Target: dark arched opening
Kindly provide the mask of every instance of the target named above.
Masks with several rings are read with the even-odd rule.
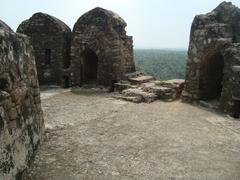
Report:
[[[67,33],[65,37],[65,40],[63,54],[63,68],[66,69],[70,67],[71,55],[71,34],[69,33]]]
[[[240,119],[240,100],[234,100],[233,111],[233,117],[238,119],[239,117]]]
[[[70,53],[67,49],[67,52],[64,54],[63,59],[63,68],[65,69],[69,68],[70,64]]]
[[[51,49],[45,49],[45,65],[51,65],[52,61],[51,63]]]
[[[97,54],[90,50],[87,50],[83,53],[82,58],[81,74],[83,82],[95,82],[97,81],[98,67],[98,59]]]
[[[208,57],[207,57],[202,66],[200,87],[199,87],[201,90],[201,94],[202,98],[200,99],[209,100],[218,99],[221,97],[222,89],[223,73],[224,63],[224,59],[220,52],[218,52]]]
[[[63,88],[69,88],[69,76],[63,76],[63,85],[62,83]]]

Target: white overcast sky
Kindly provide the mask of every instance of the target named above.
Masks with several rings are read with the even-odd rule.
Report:
[[[0,19],[6,22],[9,26],[15,30],[22,21],[29,18],[33,14],[37,12],[43,12],[54,16],[65,22],[71,29],[79,17],[86,12],[96,7],[102,7],[114,11],[120,15],[128,24],[127,28],[128,34],[133,36],[134,40],[134,47],[139,48],[187,48],[189,40],[190,26],[195,15],[209,12],[222,2],[221,0],[2,0],[0,14]],[[232,0],[233,4],[240,7],[240,0]]]

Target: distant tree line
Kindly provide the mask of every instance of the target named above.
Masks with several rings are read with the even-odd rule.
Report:
[[[135,61],[137,70],[140,70],[161,80],[176,79],[184,79],[185,77],[185,71],[187,59],[187,51],[183,50],[172,50],[152,49],[135,49],[134,52]]]

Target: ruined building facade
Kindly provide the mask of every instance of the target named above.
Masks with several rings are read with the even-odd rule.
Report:
[[[40,100],[40,95],[37,74],[32,46],[28,37],[24,35],[15,33],[4,23],[0,22],[0,179],[9,180],[20,178],[23,170],[27,167],[28,163],[32,157],[34,152],[41,141],[43,137],[44,126],[43,117]]]
[[[40,84],[54,84],[68,87],[68,85],[75,86],[93,82],[104,85],[108,85],[120,79],[126,73],[135,72],[135,67],[133,59],[133,45],[132,37],[126,35],[125,29],[126,25],[125,21],[118,15],[111,11],[100,8],[95,8],[80,17],[74,26],[72,34],[68,27],[61,21],[47,14],[39,13],[34,14],[30,19],[23,22],[18,28],[17,32],[25,34],[31,37],[32,43],[34,48],[38,73]]]
[[[68,78],[68,74],[65,72],[68,67],[69,69],[70,61],[70,52],[71,32],[70,28],[64,23],[58,19],[52,16],[42,13],[36,13],[29,19],[20,24],[17,30],[17,32],[25,34],[31,38],[32,44],[34,48],[38,74],[40,84],[52,85],[52,84],[64,86],[68,86]]]
[[[237,81],[239,74],[236,72],[240,63],[240,9],[230,3],[224,2],[211,12],[204,15],[200,15],[196,16],[192,24],[189,49],[186,76],[186,84],[185,89],[182,95],[184,100],[190,101],[201,100],[219,100],[221,109],[227,112],[231,112],[234,107],[234,99],[240,98],[239,90],[240,88],[239,81]]]
[[[44,126],[43,116],[41,106],[39,84],[44,85],[60,85],[64,87],[68,87],[68,85],[79,85],[93,81],[100,84],[107,85],[121,78],[126,73],[135,71],[133,55],[132,37],[127,36],[125,31],[126,23],[116,14],[110,11],[100,8],[96,8],[82,16],[75,25],[73,32],[63,22],[52,16],[41,13],[36,13],[29,19],[21,23],[17,30],[18,33],[14,33],[10,27],[0,20],[0,179],[20,179],[23,171],[27,166],[33,156],[35,150],[43,138]]]
[[[122,84],[131,87],[124,92],[128,99],[144,101],[151,101],[158,97],[172,96],[170,98],[177,97],[183,86],[183,82],[161,82],[157,82],[151,77],[138,75],[135,71],[133,52],[132,37],[126,35],[125,29],[126,25],[125,21],[115,13],[101,8],[95,8],[80,17],[74,26],[72,34],[69,27],[61,21],[54,17],[43,13],[37,13],[20,25],[16,33],[6,24],[0,20],[0,179],[8,180],[13,179],[20,179],[22,171],[26,168],[43,136],[44,124],[40,100],[39,83],[50,85],[54,84],[66,87],[70,84],[74,86],[92,82],[105,85],[109,85],[119,80],[128,72],[129,82],[138,84],[148,82],[144,87],[133,89],[131,84]],[[234,116],[239,116],[240,112],[240,9],[230,3],[223,2],[209,14],[196,16],[192,25],[187,67],[185,88],[182,94],[183,99],[187,101],[204,100],[219,100],[221,109],[227,112],[234,112]],[[172,91],[177,85],[177,90]]]
[[[82,83],[94,81],[101,84],[108,85],[114,81],[119,80],[123,74],[135,71],[135,68],[133,58],[133,52],[132,37],[126,35],[125,29],[126,25],[125,21],[118,15],[111,11],[106,10],[101,8],[96,8],[81,16],[75,24],[73,30],[73,37],[71,47],[71,68],[73,75],[72,79],[73,85],[81,85]]]

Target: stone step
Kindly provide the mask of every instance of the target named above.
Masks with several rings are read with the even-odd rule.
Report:
[[[149,88],[155,86],[156,86],[154,81],[150,81],[148,82],[140,84],[142,85],[140,86],[144,89]]]
[[[159,98],[157,99],[166,100],[170,100],[175,99],[175,91],[173,89],[165,87],[159,86],[154,86],[146,88],[142,89],[146,92],[153,93]]]
[[[156,85],[170,88],[183,90],[185,84],[185,80],[183,79],[171,79],[173,80],[161,81],[155,81],[155,83]]]
[[[121,92],[126,89],[135,88],[137,88],[137,86],[133,85],[129,82],[125,82],[127,81],[123,82],[119,82],[114,84],[115,90],[119,92]]]
[[[135,103],[139,103],[143,102],[143,100],[141,96],[128,96],[120,95],[116,95],[112,97],[114,97],[114,98],[123,100]]]
[[[129,97],[140,97],[138,98],[142,97],[142,102],[145,102],[150,103],[156,100],[157,99],[157,95],[153,93],[143,91],[143,90],[139,88],[135,89],[137,88],[130,88],[132,89],[127,89],[122,91],[122,95]]]
[[[135,84],[140,84],[148,82],[154,80],[154,77],[150,76],[140,76],[133,78],[129,78],[129,81]]]
[[[115,83],[115,88],[117,92],[122,92],[121,97],[121,99],[126,99],[126,100],[134,102],[134,101],[138,102],[140,101],[149,103],[154,101],[157,99],[168,101],[172,101],[180,97],[183,89],[184,87],[185,81],[182,79],[175,79],[164,81],[155,80],[155,78],[151,76],[144,75],[143,73],[139,72],[133,72],[135,73],[131,73],[125,74],[126,79],[121,81],[117,83]]]
[[[136,71],[137,72],[129,73],[125,74],[124,76],[126,79],[133,78],[144,75],[142,72]]]
[[[148,87],[144,88],[144,91],[157,94],[158,95],[170,93],[173,91],[171,88],[160,86],[150,86],[152,87]]]

